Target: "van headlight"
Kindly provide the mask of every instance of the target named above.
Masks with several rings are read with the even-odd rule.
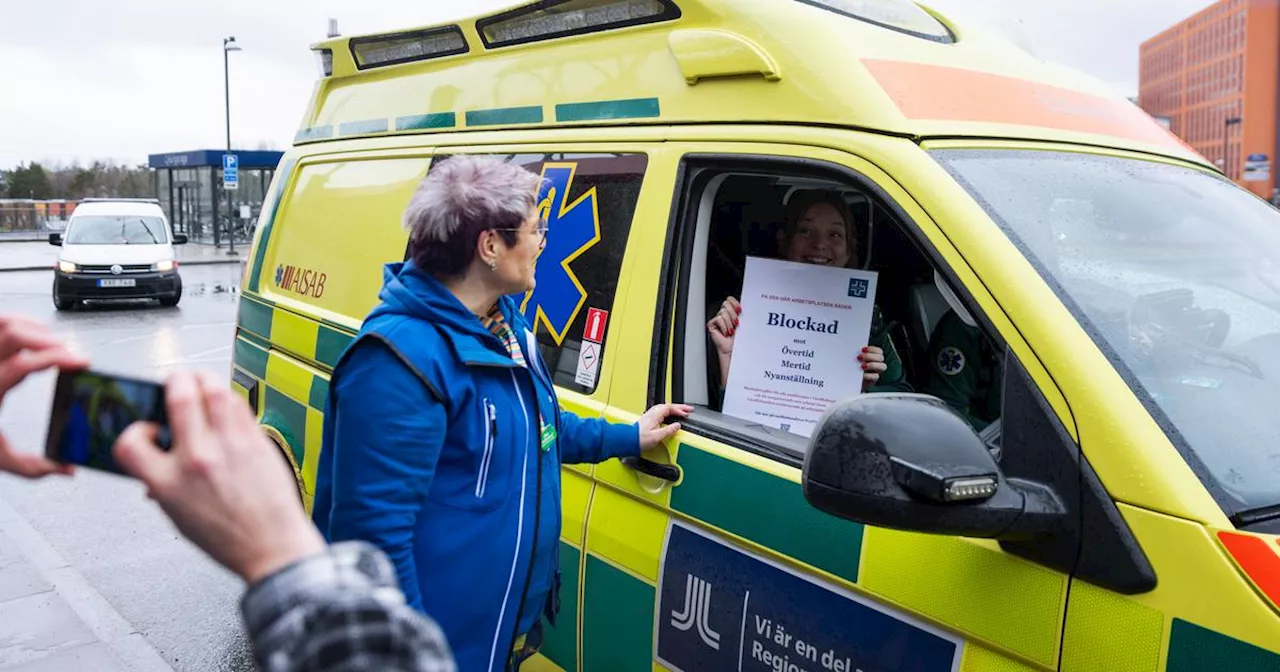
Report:
[[[151,270],[162,272],[172,271],[176,266],[176,262],[171,260],[166,260],[154,263]]]
[[[58,261],[58,268],[61,272],[66,273],[75,273],[79,270],[76,264],[70,262],[64,261]]]

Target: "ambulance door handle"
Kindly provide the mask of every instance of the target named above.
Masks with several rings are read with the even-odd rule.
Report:
[[[681,470],[679,465],[658,463],[642,457],[627,457],[622,460],[623,464],[634,470],[659,479],[673,483],[678,482],[681,476]]]

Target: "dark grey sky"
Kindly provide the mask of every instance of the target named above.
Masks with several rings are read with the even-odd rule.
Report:
[[[224,138],[221,38],[235,34],[245,51],[231,54],[232,132],[235,145],[253,148],[263,142],[283,148],[290,142],[317,75],[309,45],[324,36],[328,16],[337,18],[344,34],[381,31],[436,22],[516,4],[516,0],[358,0],[220,0],[196,3],[165,0],[0,0],[0,130],[0,168],[31,160],[63,162],[101,158],[140,162],[148,153],[223,146]],[[1141,41],[1212,2],[1203,0],[936,0],[930,3],[940,11],[976,15],[1022,35],[1040,56],[1082,70],[1111,83],[1124,95],[1137,94],[1137,49]]]

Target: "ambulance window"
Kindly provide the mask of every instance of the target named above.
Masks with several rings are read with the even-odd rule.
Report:
[[[754,169],[703,171],[692,177],[681,210],[681,265],[674,295],[672,398],[699,408],[689,428],[795,464],[801,459],[813,421],[832,401],[861,392],[863,376],[856,343],[845,348],[845,339],[883,350],[887,368],[870,393],[927,391],[953,403],[997,452],[1000,441],[1000,376],[998,352],[921,250],[908,228],[874,187],[800,169],[767,171],[764,159]],[[800,331],[751,340],[742,337],[740,329],[765,327],[763,320],[791,323]],[[856,296],[852,284],[866,278],[872,291]],[[816,315],[829,308],[844,312],[820,324]],[[829,290],[810,287],[832,277]]]
[[[932,153],[1021,248],[1191,466],[1237,526],[1274,521],[1280,511],[1280,417],[1274,410],[1280,379],[1280,220],[1275,207],[1220,176],[1192,167],[1128,158],[1046,151],[942,150]]]
[[[622,263],[648,159],[644,154],[539,154],[513,156],[509,160],[545,177],[539,205],[548,224],[547,244],[538,261],[535,291],[523,301],[523,310],[535,331],[541,352],[557,386],[589,396],[596,391],[607,350],[609,323]]]

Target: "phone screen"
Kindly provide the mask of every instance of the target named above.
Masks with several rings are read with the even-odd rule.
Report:
[[[169,441],[163,386],[153,382],[90,371],[61,372],[58,378],[51,415],[46,453],[50,459],[62,463],[80,465],[119,474],[123,473],[113,458],[112,449],[120,434],[133,423],[140,421],[152,422],[161,426],[158,444],[167,449]]]

